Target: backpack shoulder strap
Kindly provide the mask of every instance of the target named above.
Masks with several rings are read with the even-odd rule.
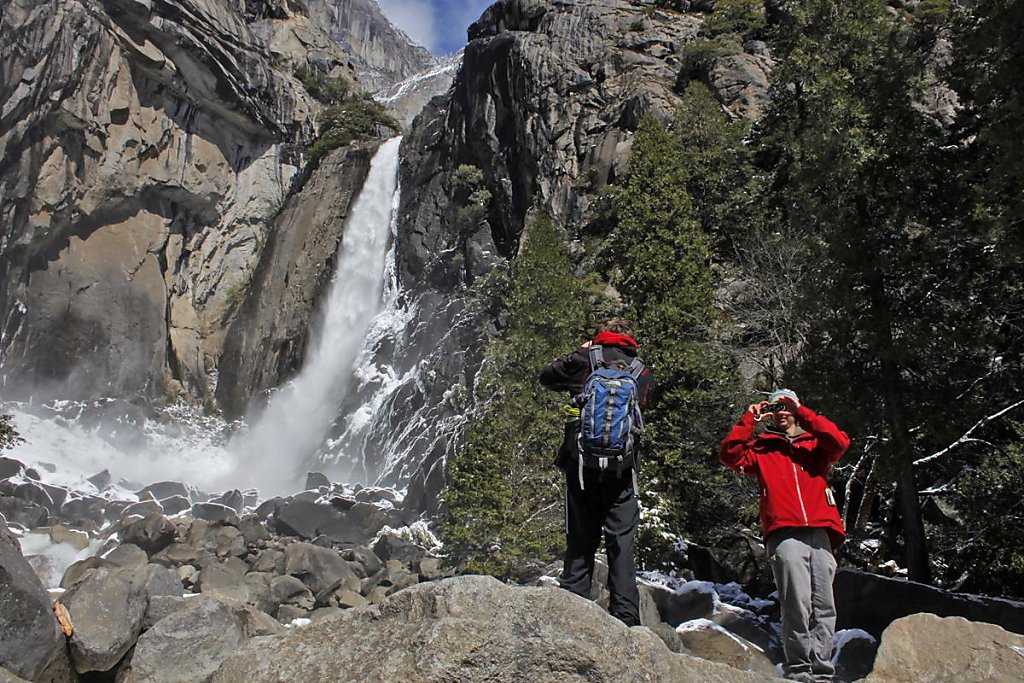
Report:
[[[639,357],[635,357],[628,367],[630,373],[634,379],[638,379],[646,367],[644,363]]]
[[[593,371],[604,366],[603,349],[601,345],[591,345],[589,348],[589,358],[591,367],[591,371]]]

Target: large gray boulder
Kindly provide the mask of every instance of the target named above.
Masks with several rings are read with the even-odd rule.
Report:
[[[197,549],[209,551],[219,558],[234,557],[241,557],[247,553],[247,545],[244,537],[237,527],[225,522],[213,522],[201,519],[196,519],[190,524],[187,535],[187,541]]]
[[[837,631],[835,635],[835,648],[832,660],[835,666],[835,680],[839,683],[851,683],[867,676],[872,670],[878,650],[878,640],[863,630],[855,629]]]
[[[958,616],[974,621],[995,624],[1015,633],[1024,634],[1024,603],[1005,599],[955,593],[919,583],[841,568],[836,575],[835,588],[839,629],[860,628],[878,638],[891,622],[901,617],[923,612],[944,616]]]
[[[29,681],[17,676],[6,669],[0,667],[0,683],[30,683]]]
[[[872,673],[863,683],[904,683],[908,681],[935,683],[986,683],[990,681],[1009,682],[1024,680],[1024,637],[991,624],[972,622],[960,617],[939,617],[932,614],[920,613],[896,620],[884,631]]]
[[[714,612],[714,603],[716,595],[712,586],[708,583],[695,581],[686,583],[675,588],[661,585],[648,585],[648,589],[656,605],[662,620],[675,628],[684,622],[700,618],[710,618]]]
[[[36,574],[22,555],[19,543],[4,523],[0,521],[0,604],[0,668],[22,677],[34,680],[52,680],[52,672],[60,669],[62,664],[67,668],[66,644],[52,610],[51,600]]]
[[[289,575],[299,578],[315,596],[318,603],[323,604],[330,595],[339,588],[356,592],[360,591],[361,583],[359,578],[338,552],[307,543],[292,543],[285,549],[285,572]]]
[[[33,528],[47,525],[49,514],[46,508],[34,502],[12,497],[0,496],[0,515],[8,522],[27,528]]]
[[[0,479],[5,479],[20,474],[25,468],[25,464],[15,459],[4,456],[0,456]]]
[[[759,672],[770,677],[775,674],[775,666],[761,647],[731,632],[710,619],[696,619],[680,625],[675,629],[680,641],[688,653],[708,660],[722,663],[740,669]]]
[[[186,599],[182,606],[158,621],[138,639],[131,662],[131,680],[135,683],[194,683],[207,680],[225,658],[234,651],[249,637],[276,633],[283,629],[276,621],[256,610],[233,602],[206,595]]]
[[[296,536],[307,539],[312,539],[323,533],[325,529],[333,528],[346,522],[345,513],[333,506],[318,504],[312,501],[298,500],[284,501],[274,516],[274,530],[283,535]],[[351,525],[352,538],[357,539],[362,535],[355,525]]]
[[[298,606],[305,610],[312,610],[315,605],[315,599],[312,593],[306,585],[296,577],[286,575],[275,577],[271,580],[270,585],[271,594],[270,599],[272,604],[279,606],[283,604]]]
[[[215,683],[255,683],[276,681],[333,682],[341,678],[365,682],[504,681],[594,681],[735,683],[773,680],[767,677],[670,652],[655,634],[642,626],[630,629],[591,602],[556,588],[507,586],[490,577],[465,576],[409,588],[395,594],[377,606],[349,610],[279,637],[253,639],[225,660],[211,680]]]
[[[229,558],[235,562],[223,562],[205,567],[200,572],[197,587],[203,594],[213,594],[245,603],[248,599],[249,593],[244,580],[246,569],[246,565],[236,558]]]
[[[140,497],[147,492],[153,495],[154,499],[161,500],[176,496],[190,498],[192,494],[188,486],[180,482],[174,481],[161,481],[149,485],[139,490],[138,494]]]
[[[70,649],[75,668],[79,673],[108,671],[115,667],[132,646],[141,631],[148,603],[147,584],[150,577],[146,567],[124,567],[101,566],[91,570],[58,600],[69,612],[74,629],[70,639]]]
[[[167,518],[163,516],[162,511],[157,511],[139,520],[130,523],[123,529],[122,540],[126,543],[131,543],[151,554],[159,552],[172,543],[175,538],[175,527]]]

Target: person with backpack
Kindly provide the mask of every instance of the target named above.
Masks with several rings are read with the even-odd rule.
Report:
[[[639,520],[639,508],[636,494],[637,452],[643,429],[642,412],[655,386],[653,375],[638,357],[638,345],[627,322],[613,317],[598,325],[593,337],[570,353],[547,364],[540,372],[539,381],[547,389],[570,392],[571,404],[568,409],[573,418],[566,423],[565,434],[555,464],[566,473],[566,548],[560,587],[589,599],[597,550],[603,533],[609,568],[608,585],[610,593],[609,612],[629,626],[640,625],[634,546]]]
[[[837,564],[833,552],[845,540],[845,531],[828,478],[832,467],[848,449],[851,439],[832,422],[801,403],[796,393],[784,388],[771,393],[767,401],[751,404],[720,446],[720,462],[735,471],[758,477],[760,493],[760,522],[779,597],[782,619],[782,639],[786,660],[783,673],[788,680],[819,683],[833,680],[834,668],[831,662],[836,617],[833,583]],[[755,432],[759,422],[767,426],[762,432]]]

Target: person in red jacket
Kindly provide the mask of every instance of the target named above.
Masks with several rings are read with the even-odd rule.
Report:
[[[831,469],[849,447],[850,439],[834,423],[801,404],[796,393],[786,388],[771,393],[768,400],[750,406],[722,443],[719,455],[722,463],[731,469],[758,477],[760,493],[760,518],[766,546],[778,591],[782,615],[782,637],[786,660],[784,671],[786,679],[818,683],[833,680],[834,670],[831,660],[836,619],[835,601],[832,587],[836,568],[833,552],[845,539],[845,531],[828,478]],[[768,427],[756,434],[757,424],[765,421]]]

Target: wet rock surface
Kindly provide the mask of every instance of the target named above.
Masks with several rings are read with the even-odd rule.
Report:
[[[6,524],[0,519],[0,584],[3,588],[0,592],[0,668],[7,669],[11,674],[34,680],[59,664],[60,657],[65,657],[66,645],[57,623],[52,614],[51,601],[39,579],[22,555],[17,538],[9,531]]]

